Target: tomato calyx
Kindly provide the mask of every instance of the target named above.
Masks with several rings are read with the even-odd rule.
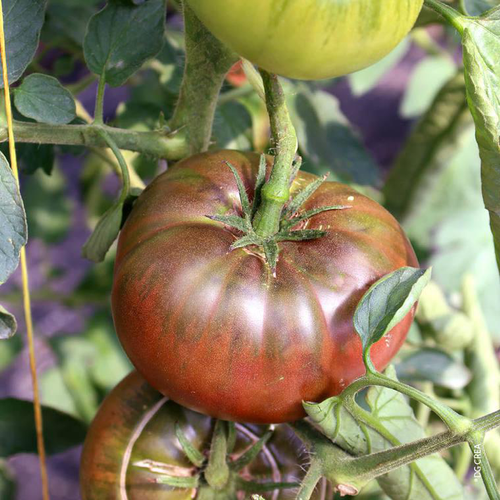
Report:
[[[241,178],[234,166],[226,162],[233,174],[237,184],[243,215],[206,215],[212,220],[225,224],[243,234],[231,246],[231,250],[248,247],[253,245],[262,248],[266,260],[274,276],[279,254],[278,242],[289,241],[305,241],[324,237],[328,231],[316,229],[308,229],[304,228],[310,218],[325,211],[348,209],[352,207],[345,205],[340,205],[319,207],[301,212],[301,207],[326,180],[327,175],[323,176],[312,182],[299,192],[286,203],[281,213],[279,230],[276,234],[269,237],[259,236],[254,229],[253,220],[258,209],[262,198],[261,193],[265,184],[266,172],[266,158],[263,154],[260,161],[259,169],[256,181],[254,198],[250,203],[245,187]]]
[[[299,483],[281,482],[261,482],[244,479],[245,472],[249,466],[265,448],[266,444],[273,434],[275,427],[271,425],[268,430],[244,452],[236,458],[232,456],[236,440],[236,427],[234,423],[218,420],[215,425],[210,450],[206,456],[193,446],[181,428],[179,424],[176,424],[176,436],[186,457],[193,466],[189,467],[177,466],[151,460],[144,460],[134,463],[134,466],[146,469],[157,476],[152,480],[157,484],[167,485],[175,488],[196,490],[198,499],[209,498],[213,499],[216,491],[216,498],[235,498],[238,491],[242,491],[246,493],[260,493],[298,487]]]

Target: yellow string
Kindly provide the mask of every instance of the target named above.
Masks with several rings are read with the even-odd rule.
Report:
[[[26,255],[25,247],[22,247],[20,253],[20,261],[22,276],[23,299],[29,350],[29,357],[34,399],[34,409],[38,451],[40,462],[40,468],[42,487],[43,500],[49,500],[48,480],[46,464],[46,456],[43,435],[42,417],[36,368],[36,362],[34,345],[33,326],[31,311],[31,305]],[[11,164],[14,176],[19,186],[19,177],[13,130],[12,110],[10,97],[6,56],[3,11],[2,0],[0,0],[0,52],[2,63],[5,102],[8,130],[9,148]]]

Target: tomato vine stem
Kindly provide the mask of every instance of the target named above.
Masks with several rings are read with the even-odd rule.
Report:
[[[186,138],[178,135],[170,135],[163,131],[139,132],[101,125],[97,126],[92,124],[84,125],[52,125],[40,123],[13,121],[14,131],[17,142],[26,143],[82,146],[93,147],[108,147],[97,132],[97,127],[104,129],[115,142],[120,149],[137,152],[169,160],[179,160],[188,155]],[[0,142],[5,142],[8,138],[7,128],[2,128],[0,132]]]
[[[273,168],[269,179],[264,185],[261,192],[261,203],[254,217],[253,225],[257,235],[264,238],[271,237],[279,232],[281,216],[283,208],[290,196],[290,185],[296,173],[293,168],[298,146],[297,136],[286,105],[285,95],[277,76],[260,69],[263,81],[266,97],[266,105],[270,119],[272,136],[276,151]]]
[[[103,72],[99,79],[96,100],[94,116],[94,124],[104,124],[104,98],[106,85],[105,72]]]
[[[229,49],[212,35],[199,20],[190,7],[183,1],[183,9],[186,43],[186,62],[178,102],[169,126],[179,135],[187,139],[188,154],[193,155],[207,150],[210,144],[215,113],[219,95],[225,76],[234,63],[238,60],[238,56]]]
[[[455,27],[460,34],[462,34],[464,29],[464,24],[462,20],[464,16],[454,9],[438,0],[425,0],[425,5],[433,10],[439,14],[450,24]]]

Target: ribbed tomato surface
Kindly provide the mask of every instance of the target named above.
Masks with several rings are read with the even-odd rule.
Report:
[[[380,205],[344,184],[325,182],[306,203],[304,209],[342,204],[351,208],[324,212],[310,219],[306,228],[327,230],[327,236],[309,241],[280,243],[280,255],[274,277],[257,246],[231,251],[230,246],[240,234],[221,223],[210,220],[205,215],[240,213],[241,207],[235,179],[225,162],[230,162],[240,173],[251,200],[259,161],[258,154],[227,151],[197,155],[183,161],[155,179],[139,198],[121,233],[116,258],[112,305],[116,329],[127,355],[150,384],[175,401],[189,408],[227,420],[258,423],[291,421],[303,416],[302,400],[319,401],[339,393],[353,380],[364,374],[360,340],[353,328],[352,318],[357,304],[370,285],[386,274],[404,266],[418,266],[413,249],[396,220]],[[372,359],[378,369],[385,367],[401,346],[412,320],[412,312],[372,349]],[[316,178],[311,174],[299,173],[291,188],[295,193]]]
[[[292,78],[311,80],[337,77],[366,67],[380,60],[398,45],[413,26],[422,7],[423,0],[186,0],[194,12],[214,35],[243,57],[268,71]]]
[[[148,461],[160,471],[162,466],[167,474],[180,476],[198,473],[185,455],[176,436],[175,427],[177,423],[193,447],[208,457],[214,423],[212,419],[179,406],[153,389],[137,372],[133,372],[114,388],[103,403],[90,427],[83,449],[80,471],[82,500],[188,500],[197,496],[193,489],[176,489],[167,485],[155,484],[154,480],[161,475],[138,465]],[[292,431],[285,426],[277,428],[262,451],[252,463],[240,472],[240,477],[262,483],[269,482],[298,482],[303,475],[302,461],[306,458],[299,439],[294,439]],[[237,438],[231,458],[236,459],[261,437],[265,430],[256,426],[236,424]],[[290,500],[297,497],[293,488],[266,492],[266,497],[275,500]],[[313,500],[322,500],[327,497],[327,484],[321,483],[313,496]]]

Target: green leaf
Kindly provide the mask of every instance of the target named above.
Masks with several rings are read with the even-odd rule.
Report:
[[[31,238],[39,238],[48,243],[59,242],[66,236],[70,227],[74,205],[74,201],[68,198],[66,190],[66,179],[59,168],[55,168],[49,177],[39,169],[23,181],[23,190]],[[29,166],[34,166],[31,162],[35,160],[36,148],[21,148],[24,163]],[[41,153],[45,154],[43,148]]]
[[[410,81],[406,89],[404,97],[401,103],[400,110],[401,115],[405,118],[414,118],[419,116],[425,112],[430,106],[441,89],[456,73],[456,66],[450,56],[436,55],[434,56],[428,56],[418,63],[412,73]]]
[[[4,283],[10,275],[18,266],[20,250],[27,243],[27,227],[26,216],[23,203],[16,180],[4,155],[0,153],[0,284]]]
[[[122,5],[116,2],[109,3],[106,7],[91,18],[84,41],[84,51],[85,59],[90,70],[96,74],[104,77],[107,83],[112,86],[120,86],[142,66],[144,62],[158,54],[163,46],[164,39],[166,12],[166,0],[150,0],[138,6]]]
[[[301,83],[287,89],[287,99],[292,120],[297,132],[298,137],[305,168],[313,169],[315,174],[321,175],[329,173],[333,173],[337,178],[347,182],[354,182],[361,185],[378,185],[380,178],[380,172],[378,166],[363,145],[360,136],[353,128],[341,111],[337,99],[329,93],[319,90],[313,90]]]
[[[252,150],[252,145],[251,139],[252,133],[252,122],[251,117],[245,106],[238,102],[230,101],[217,107],[215,116],[213,132],[218,148],[225,149]]]
[[[14,316],[10,313],[4,308],[0,304],[0,340],[8,339],[14,335],[17,329],[17,322]]]
[[[14,90],[14,99],[16,107],[21,114],[36,121],[51,124],[67,124],[76,118],[76,107],[74,99],[71,93],[62,86],[56,78],[47,75],[39,74],[31,74],[23,80],[22,84]]]
[[[467,18],[463,19],[464,28],[462,38],[463,42],[465,74],[468,102],[476,125],[476,136],[479,147],[482,164],[482,188],[484,203],[490,214],[490,224],[494,240],[497,258],[497,264],[500,268],[500,66],[498,62],[498,56],[500,49],[500,6],[488,12],[483,18]]]
[[[406,54],[410,45],[408,39],[404,39],[394,50],[378,62],[360,71],[353,73],[348,76],[352,91],[355,96],[360,96],[366,93],[376,86],[383,76],[395,66]]]
[[[103,395],[110,391],[126,374],[130,372],[131,366],[123,351],[115,334],[111,318],[103,314],[99,314],[92,318],[82,334],[75,336],[64,336],[52,338],[50,344],[57,361],[57,365],[43,373],[41,380],[43,403],[76,416],[87,422],[91,421],[94,416]]]
[[[365,352],[401,321],[411,310],[431,276],[431,269],[425,270],[408,267],[403,267],[385,276],[370,287],[361,300],[356,309],[354,317],[354,326],[362,341],[364,352]]]
[[[121,202],[117,202],[104,214],[98,222],[92,234],[83,247],[83,256],[88,259],[95,262],[102,262],[110,248],[118,236],[121,226],[123,218],[123,210],[124,204]]]
[[[80,2],[73,2],[70,0],[51,0],[47,8],[47,12],[46,21],[42,31],[42,41],[48,41],[63,37],[67,39],[78,47],[82,47],[88,22],[91,16],[96,13],[98,0],[87,0]]]
[[[46,175],[51,175],[52,173],[55,162],[55,149],[53,145],[49,144],[42,144],[20,143],[16,145],[16,150],[18,162],[22,169],[23,174],[32,175],[40,168]],[[0,148],[7,158],[9,159],[8,144],[4,142]],[[29,200],[27,200],[27,204],[29,207]],[[24,189],[25,185],[23,183],[23,193]]]
[[[471,374],[464,364],[454,358],[448,353],[442,350],[435,348],[425,347],[404,357],[404,359],[396,366],[398,378],[402,380],[410,382],[420,381],[429,381],[436,385],[450,389],[463,389],[469,382],[471,378]]]
[[[44,22],[46,0],[3,0],[3,6],[5,33],[6,51],[8,70],[8,76],[10,85],[19,79],[33,58],[37,49],[41,29]],[[0,88],[3,88],[3,71],[0,66]]]
[[[463,140],[464,134],[473,126],[467,106],[463,73],[460,71],[443,86],[427,112],[417,124],[398,157],[390,173],[384,188],[386,206],[398,219],[405,219],[411,207],[418,207],[417,199],[421,196],[426,196],[433,176],[437,175],[457,148],[457,144]]]
[[[6,462],[0,459],[0,498],[3,500],[14,500],[16,488],[15,479]]]
[[[446,293],[452,295],[460,290],[462,277],[467,273],[473,274],[477,283],[482,307],[486,315],[489,327],[499,341],[497,326],[500,322],[500,283],[497,274],[490,271],[495,268],[495,255],[492,235],[489,228],[488,213],[485,209],[481,193],[480,160],[472,120],[470,125],[453,147],[446,146],[435,160],[437,164],[435,170],[422,180],[407,209],[406,214],[402,222],[406,233],[418,247],[429,253],[429,264],[433,269],[433,276]]]
[[[0,457],[7,457],[19,453],[37,453],[37,446],[34,415],[32,402],[11,398],[0,400],[0,453]],[[56,454],[82,443],[86,434],[86,426],[80,421],[69,415],[44,405],[42,409],[42,415],[44,427],[44,435],[47,454]]]
[[[9,367],[16,358],[21,351],[23,347],[23,341],[21,336],[17,335],[5,341],[0,341],[0,372],[5,369]]]
[[[482,14],[488,10],[499,4],[498,0],[464,0],[464,5],[468,14],[472,16],[478,16]]]
[[[413,411],[403,395],[390,389],[379,387],[371,387],[366,394],[366,403],[370,411],[367,415],[370,421],[370,425],[356,420],[339,402],[339,398],[331,398],[319,404],[305,403],[304,407],[308,415],[324,433],[343,449],[355,455],[364,455],[381,451],[425,437],[425,432],[413,415]],[[441,456],[435,454],[421,459],[409,465],[395,470],[376,479],[384,492],[393,500],[458,500],[463,499],[463,490],[456,476]],[[389,367],[385,372],[390,378],[397,379],[393,367]]]

